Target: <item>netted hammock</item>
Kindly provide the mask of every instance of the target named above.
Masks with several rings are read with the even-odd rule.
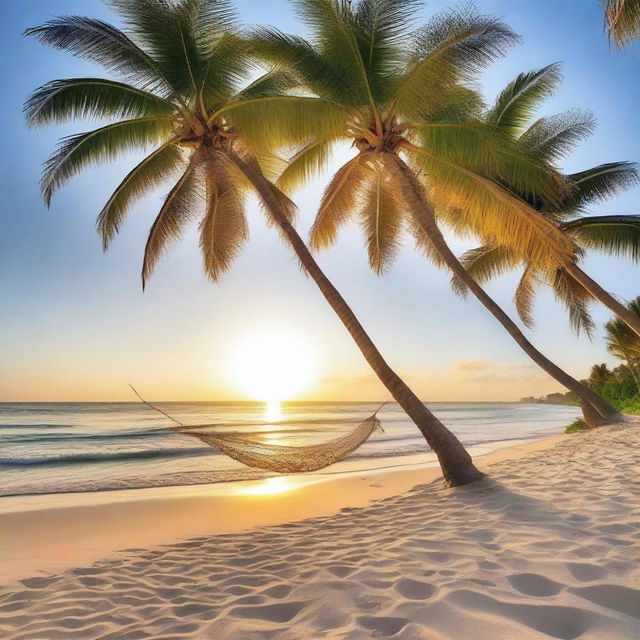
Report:
[[[185,425],[145,400],[132,387],[133,391],[143,403],[176,423],[170,427],[173,431],[196,438],[219,450],[228,456],[248,466],[281,473],[304,472],[319,470],[342,460],[362,445],[377,429],[384,432],[377,415],[383,404],[374,413],[359,424],[352,430],[344,435],[326,442],[304,446],[290,446],[265,443],[252,436],[235,433],[214,433],[201,430],[221,426],[212,424],[196,425]]]

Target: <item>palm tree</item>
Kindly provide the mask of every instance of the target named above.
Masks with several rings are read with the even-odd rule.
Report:
[[[622,49],[634,42],[640,35],[640,0],[600,0],[601,4],[605,4],[605,24],[606,30],[610,38],[612,38],[617,46]]]
[[[589,303],[595,298],[607,306],[636,333],[640,334],[640,319],[584,273],[576,263],[587,249],[596,249],[613,255],[629,257],[637,263],[640,259],[640,215],[579,216],[589,204],[606,199],[623,189],[640,184],[640,177],[636,165],[626,162],[616,162],[601,165],[566,176],[571,188],[556,205],[540,200],[530,204],[574,244],[576,260],[537,267],[526,255],[499,244],[487,245],[471,250],[460,259],[473,278],[482,283],[510,269],[523,267],[522,276],[516,291],[515,300],[520,319],[529,327],[533,326],[532,307],[536,284],[542,281],[551,286],[559,300],[567,306],[573,329],[591,334],[593,327],[588,310]],[[554,116],[541,118],[528,125],[538,103],[553,92],[560,80],[559,67],[555,64],[541,69],[520,75],[505,88],[485,118],[490,124],[503,130],[534,158],[544,162],[555,162],[568,153],[576,143],[593,132],[594,122],[590,113],[574,110]]]
[[[142,280],[144,285],[160,257],[191,221],[200,220],[200,242],[206,274],[215,282],[224,274],[247,238],[243,194],[250,190],[258,195],[270,223],[276,226],[351,335],[373,370],[420,430],[438,458],[446,481],[451,485],[461,485],[483,477],[458,439],[433,415],[385,361],[348,305],[317,265],[293,226],[294,204],[264,175],[275,160],[267,151],[306,140],[313,134],[331,136],[342,123],[342,111],[326,100],[286,93],[291,84],[286,75],[275,70],[244,86],[241,82],[250,66],[245,44],[238,39],[234,9],[227,0],[111,0],[111,5],[120,13],[129,29],[129,35],[105,22],[85,17],[61,17],[26,32],[42,42],[102,65],[122,79],[86,78],[55,80],[38,89],[26,102],[26,118],[32,126],[66,121],[75,117],[109,118],[113,122],[94,130],[66,138],[45,166],[41,184],[44,198],[48,205],[55,189],[87,166],[110,160],[131,149],[153,149],[121,182],[98,216],[98,230],[106,247],[119,230],[131,203],[171,179],[173,184],[150,230],[144,253]]]
[[[640,392],[640,375],[639,371],[640,363],[640,338],[630,330],[628,326],[616,317],[605,324],[606,339],[608,351],[617,358],[624,361],[631,373],[639,392]],[[640,316],[640,296],[629,302],[628,308],[637,315]]]
[[[552,169],[530,160],[495,127],[488,127],[479,117],[479,96],[464,84],[518,38],[500,21],[465,10],[449,10],[413,34],[408,32],[417,2],[404,0],[362,0],[356,4],[339,0],[296,0],[295,5],[313,34],[312,42],[271,29],[259,28],[253,35],[254,50],[259,57],[298,77],[311,92],[343,108],[343,130],[329,136],[318,135],[299,148],[277,182],[285,190],[294,189],[315,171],[325,166],[331,148],[338,142],[349,141],[354,149],[353,157],[336,172],[325,192],[310,236],[313,249],[329,246],[335,241],[340,226],[357,215],[365,233],[371,266],[379,273],[389,266],[399,245],[404,222],[408,222],[422,249],[437,263],[449,267],[538,365],[581,398],[586,416],[593,424],[619,417],[615,409],[540,353],[506,314],[467,273],[447,245],[435,222],[436,207],[456,213],[452,224],[523,252],[547,265],[549,248],[557,259],[571,260],[571,246],[564,235],[522,200],[503,188],[496,179],[517,184],[531,196],[558,202],[565,183]],[[493,209],[497,215],[488,217],[486,211]]]
[[[588,380],[591,387],[598,389],[611,380],[612,374],[605,362],[601,364],[594,364],[591,369],[590,375]]]

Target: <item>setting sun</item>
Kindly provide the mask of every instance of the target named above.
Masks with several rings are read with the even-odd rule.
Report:
[[[269,419],[274,421],[280,418],[280,402],[294,397],[308,387],[312,381],[314,373],[314,361],[313,352],[309,343],[303,336],[276,330],[264,330],[249,335],[238,344],[232,354],[232,371],[235,382],[241,391],[250,399],[262,400],[267,403]]]

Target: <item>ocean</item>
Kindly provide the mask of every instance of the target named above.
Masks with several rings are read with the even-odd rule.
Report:
[[[169,420],[141,403],[0,403],[0,496],[16,495],[79,492],[239,481],[267,477],[274,474],[244,466],[198,440],[169,430]],[[185,403],[157,403],[159,407],[185,424],[215,424],[218,430],[258,434],[268,442],[297,445],[330,439],[343,434],[375,411],[377,403],[283,403],[279,408],[259,403],[189,402]],[[580,416],[577,407],[515,403],[433,403],[428,406],[461,440],[475,454],[523,440],[533,439],[561,432],[562,428]],[[426,442],[415,426],[396,404],[388,404],[378,413],[385,433],[377,433],[348,459],[314,474],[345,473],[415,463],[416,455],[427,452]],[[420,462],[428,461],[430,456],[421,456]]]

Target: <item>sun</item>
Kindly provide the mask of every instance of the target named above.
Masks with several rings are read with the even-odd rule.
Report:
[[[250,399],[260,400],[267,403],[268,413],[277,420],[281,401],[290,399],[306,389],[312,381],[314,370],[314,356],[309,341],[295,332],[266,329],[248,335],[238,343],[232,356],[232,371],[233,377],[240,390]]]

